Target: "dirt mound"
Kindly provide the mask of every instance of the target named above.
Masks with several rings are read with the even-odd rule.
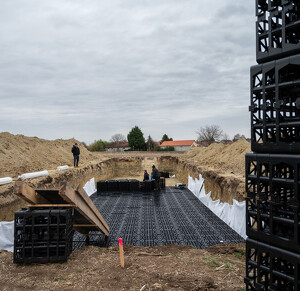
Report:
[[[206,290],[243,290],[245,286],[243,280],[245,269],[245,244],[217,246],[201,250],[186,246],[173,245],[154,247],[141,247],[125,246],[125,268],[121,268],[119,264],[119,251],[117,247],[112,247],[107,249],[95,247],[84,247],[72,253],[67,263],[59,264],[45,264],[17,265],[12,263],[12,253],[0,252],[0,269],[6,270],[0,273],[0,283],[3,290],[71,290],[75,289],[80,290]]]
[[[72,146],[77,142],[81,151],[80,160],[80,164],[86,163],[100,158],[100,155],[91,153],[78,141],[74,139],[63,140],[63,139],[52,140],[47,140],[34,137],[27,137],[23,135],[15,135],[5,132],[0,133],[0,177],[10,176],[15,177],[23,173],[35,171],[56,169],[57,166],[62,165],[67,165],[71,166],[73,163],[73,156],[71,152]]]
[[[242,138],[237,141],[231,144],[216,143],[212,144],[208,147],[200,147],[194,148],[189,151],[183,155],[183,158],[197,163],[202,166],[206,166],[213,169],[228,173],[245,176],[245,154],[251,151],[251,147],[249,142],[246,139]]]

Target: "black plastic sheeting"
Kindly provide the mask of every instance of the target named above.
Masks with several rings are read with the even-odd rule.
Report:
[[[155,191],[148,193],[137,192],[135,193],[108,192],[99,194],[93,194],[91,198],[110,227],[110,231],[107,246],[117,245],[119,237],[123,238],[123,243],[138,246],[154,246],[171,244],[190,245],[200,249],[223,243],[235,243],[244,242],[243,238],[220,219],[187,189],[178,189],[174,187],[167,187],[159,192]],[[104,238],[90,236],[90,244],[104,246]],[[75,234],[74,239],[74,244],[75,248],[80,246],[80,235]]]

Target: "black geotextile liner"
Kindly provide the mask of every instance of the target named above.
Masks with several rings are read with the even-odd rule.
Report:
[[[153,246],[171,244],[191,245],[199,249],[222,243],[235,243],[244,242],[243,238],[239,235],[224,222],[220,219],[199,200],[187,189],[178,189],[174,187],[167,187],[159,192],[155,191],[147,193],[139,192],[128,193],[116,192],[106,192],[92,195],[91,198],[94,203],[110,227],[110,231],[107,246],[117,245],[119,237],[123,238],[123,243],[139,246]],[[90,236],[90,244],[95,245],[104,246],[104,237],[98,237]],[[74,248],[80,247],[80,235],[74,234]]]

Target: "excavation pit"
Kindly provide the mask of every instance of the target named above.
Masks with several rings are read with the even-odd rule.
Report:
[[[95,193],[90,197],[110,227],[109,239],[107,245],[112,246],[117,245],[119,237],[123,238],[124,244],[139,246],[155,246],[172,244],[185,245],[190,245],[200,249],[206,248],[214,245],[226,243],[237,243],[244,242],[243,238],[232,229],[209,209],[187,189],[179,189],[175,187],[167,187],[159,192],[153,191],[148,193],[136,192],[132,193],[128,192],[107,192]],[[90,236],[90,244],[100,246],[104,246],[104,241],[102,238]],[[78,234],[74,234],[74,245],[78,248],[80,244],[84,245],[84,237]]]

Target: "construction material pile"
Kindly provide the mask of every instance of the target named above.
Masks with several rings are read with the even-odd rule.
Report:
[[[300,163],[300,36],[300,1],[274,1],[262,0],[256,1],[257,31],[257,61],[259,65],[251,67],[251,147],[254,153],[246,154],[247,216],[247,225],[246,230],[248,237],[246,244],[246,274],[245,281],[247,290],[300,290],[300,225],[299,221],[300,215],[299,175]]]

